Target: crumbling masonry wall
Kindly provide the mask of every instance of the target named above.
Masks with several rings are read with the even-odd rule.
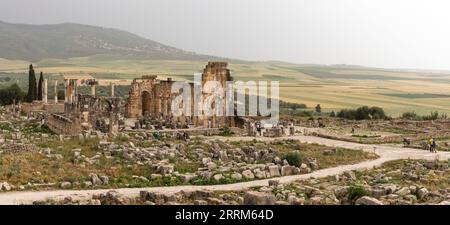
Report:
[[[194,97],[192,92],[191,98],[191,116],[185,116],[175,117],[171,112],[172,101],[180,94],[171,92],[173,82],[170,78],[162,81],[158,80],[156,75],[150,76],[143,76],[142,78],[134,79],[132,83],[128,101],[126,105],[125,116],[129,118],[148,118],[166,123],[179,124],[182,126],[193,125],[197,127],[212,128],[218,128],[226,126],[235,126],[235,118],[224,115],[220,116],[193,116],[194,104]],[[209,62],[203,71],[202,76],[202,86],[209,81],[218,81],[224,87],[226,87],[226,81],[233,81],[226,62]],[[203,100],[211,94],[202,91]],[[194,84],[190,82],[191,90],[194,91]],[[224,104],[224,113],[226,104]]]

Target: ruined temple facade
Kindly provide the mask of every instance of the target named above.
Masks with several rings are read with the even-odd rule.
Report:
[[[172,102],[180,93],[171,93],[173,82],[169,77],[167,80],[158,80],[156,75],[148,75],[136,79],[132,82],[128,102],[126,105],[125,116],[129,118],[146,118],[166,124],[175,124],[179,127],[184,127],[191,126],[209,128],[218,128],[226,126],[232,127],[235,126],[235,118],[231,116],[209,116],[201,115],[195,116],[193,112],[194,108],[194,83],[189,83],[191,90],[191,115],[186,116],[184,115],[176,117],[171,113],[171,108]],[[226,87],[226,81],[233,81],[226,62],[209,62],[203,71],[201,78],[201,83],[202,87],[207,81],[218,81],[224,87]],[[202,88],[202,100],[209,96]],[[224,107],[223,112],[226,112]]]

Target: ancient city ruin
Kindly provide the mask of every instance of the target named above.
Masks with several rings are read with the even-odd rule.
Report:
[[[218,115],[208,116],[204,115],[174,116],[171,109],[172,101],[180,94],[172,92],[171,88],[174,81],[170,78],[161,81],[157,75],[145,75],[132,81],[128,101],[115,95],[114,90],[115,86],[114,82],[110,82],[110,96],[96,96],[96,87],[99,83],[94,79],[64,77],[65,96],[64,101],[58,99],[57,87],[58,81],[44,80],[43,90],[43,100],[30,103],[21,104],[19,108],[30,116],[41,116],[49,128],[57,134],[72,135],[77,135],[83,132],[94,131],[99,131],[107,133],[115,133],[119,131],[135,129],[160,129],[164,128],[179,129],[212,129],[217,128],[243,126],[243,120],[234,116]],[[209,62],[205,68],[201,77],[202,85],[209,81],[216,81],[225,86],[226,82],[233,80],[226,62]],[[48,100],[48,82],[53,84],[55,100]],[[90,90],[90,94],[82,94],[77,91],[81,85],[88,86]],[[202,97],[205,98],[210,94],[202,92]],[[194,102],[192,97],[191,107],[194,111]],[[188,83],[193,88],[194,84]]]

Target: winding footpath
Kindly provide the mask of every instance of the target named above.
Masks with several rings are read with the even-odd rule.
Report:
[[[312,173],[306,174],[288,176],[230,184],[219,185],[197,186],[190,185],[165,187],[132,188],[110,189],[86,190],[64,190],[42,191],[24,191],[0,192],[0,205],[10,204],[30,204],[34,201],[40,201],[48,199],[63,199],[70,196],[73,199],[88,199],[94,194],[104,193],[110,190],[114,190],[121,194],[131,197],[138,196],[140,191],[144,190],[154,192],[175,193],[183,190],[188,191],[204,190],[219,191],[235,191],[244,190],[252,187],[268,185],[268,180],[277,180],[281,183],[289,183],[298,180],[312,178],[320,178],[343,173],[344,171],[364,169],[369,169],[380,165],[385,162],[400,159],[405,159],[446,160],[450,159],[450,152],[445,152],[431,153],[424,150],[378,145],[370,145],[334,140],[310,136],[289,136],[291,137],[271,138],[258,137],[257,140],[262,141],[285,140],[297,140],[306,143],[312,143],[334,147],[339,147],[376,153],[380,157],[374,160],[359,163],[350,165],[345,165],[314,171]],[[255,137],[206,137],[209,139],[215,139],[235,141],[252,141]]]

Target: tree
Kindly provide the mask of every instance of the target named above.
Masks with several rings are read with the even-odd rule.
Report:
[[[1,89],[0,92],[0,105],[9,105],[14,103],[14,100],[17,104],[20,100],[21,101],[26,97],[26,93],[22,92],[22,91],[19,86],[15,83],[16,84],[13,84],[9,87],[5,89]]]
[[[387,119],[387,117],[383,109],[379,107],[373,107],[369,108],[368,106],[363,106],[356,109],[357,110],[351,109],[344,109],[338,112],[336,116],[339,117],[353,120],[357,120],[378,119]]]
[[[336,114],[333,110],[330,114],[330,117],[336,117]]]
[[[29,102],[31,102],[36,99],[36,79],[34,69],[32,64],[30,64],[29,69],[29,84],[27,98],[26,100]]]
[[[65,99],[65,91],[63,90],[58,90],[57,95],[59,100],[64,99]]]
[[[321,113],[321,108],[320,104],[317,104],[317,106],[315,108],[316,113]]]
[[[379,107],[374,106],[369,109],[370,114],[373,120],[374,119],[385,119],[387,117],[383,109]]]
[[[43,89],[43,74],[44,73],[40,72],[40,77],[38,83],[37,96],[37,100],[42,100],[43,96],[42,87]]]

